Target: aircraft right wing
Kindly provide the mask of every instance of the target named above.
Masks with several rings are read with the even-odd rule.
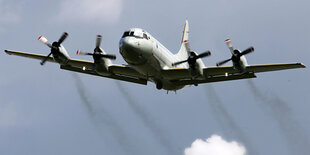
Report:
[[[91,69],[84,69],[81,67],[66,65],[61,65],[60,68],[65,70],[82,73],[98,76],[119,80],[130,82],[138,84],[146,85],[147,83],[147,81],[144,77],[143,79],[141,74],[137,74],[137,71],[126,66],[114,65],[110,66],[109,68],[110,72],[106,72],[108,73],[106,75],[102,74],[102,75],[92,71]]]
[[[92,71],[92,70],[94,63],[90,61],[74,59],[70,59],[66,65],[61,65],[60,68],[66,70],[82,73],[99,76],[109,78],[140,84],[146,85],[147,81],[145,77],[139,73],[134,69],[128,66],[122,65],[113,65],[109,66],[109,71],[106,71],[105,74],[99,74],[96,72]],[[9,50],[5,50],[6,53],[10,55],[15,55],[28,58],[42,60],[46,57],[45,55],[16,51]],[[53,58],[51,55],[50,57],[48,57],[47,61],[57,63]]]

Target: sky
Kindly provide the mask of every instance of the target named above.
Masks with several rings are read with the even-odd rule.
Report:
[[[161,0],[153,1],[143,0],[72,0],[38,1],[0,0],[0,54],[0,126],[0,149],[3,154],[149,154],[157,155],[161,154],[208,155],[213,154],[228,155],[261,154],[304,155],[310,153],[310,118],[308,114],[310,95],[310,86],[309,81],[310,73],[309,68],[257,74],[256,79],[214,83],[188,87],[173,93],[166,94],[166,91],[156,89],[155,85],[151,83],[145,86],[61,70],[58,64],[50,63],[40,66],[41,61],[6,55],[3,50],[7,49],[44,54],[49,54],[49,49],[36,39],[42,34],[51,42],[58,39],[63,32],[69,32],[69,37],[62,43],[72,58],[87,60],[92,60],[91,57],[74,55],[77,49],[91,52],[94,48],[97,33],[102,35],[102,47],[106,52],[117,55],[116,64],[126,64],[118,51],[118,43],[123,32],[132,27],[142,28],[150,33],[174,54],[179,50],[183,28],[186,18],[189,22],[190,30],[189,41],[192,49],[198,53],[210,50],[213,56],[203,59],[206,66],[215,66],[216,62],[226,59],[231,56],[223,40],[230,38],[235,48],[242,50],[254,45],[255,51],[246,56],[249,64],[283,63],[288,62],[301,62],[309,66],[310,19],[308,19],[310,2],[305,0],[290,1],[270,0],[236,0],[232,1],[226,0],[167,1]]]

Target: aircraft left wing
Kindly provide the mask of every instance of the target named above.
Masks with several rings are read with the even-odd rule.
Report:
[[[67,64],[68,65],[61,65],[60,68],[66,70],[82,73],[98,76],[109,78],[140,84],[146,85],[147,81],[145,77],[132,68],[128,66],[122,65],[111,65],[106,73],[102,74],[98,74],[98,73],[92,71],[92,70],[94,63],[90,61],[81,60],[75,59],[70,59]],[[44,55],[31,53],[21,52],[17,51],[5,50],[6,53],[10,55],[15,55],[34,59],[43,60],[46,56]],[[57,63],[53,58],[51,55],[47,60],[47,61]]]
[[[246,71],[244,72],[251,72],[255,73],[266,72],[283,70],[301,68],[305,68],[306,66],[301,63],[283,63],[281,64],[270,64],[254,65],[250,65],[246,67]],[[222,67],[208,67],[203,69],[204,76],[215,76],[228,74],[229,75],[240,74],[240,72],[232,67],[233,66],[224,66]]]
[[[208,76],[200,77],[196,79],[192,79],[192,77],[190,73],[190,70],[186,68],[173,68],[166,70],[162,70],[162,74],[165,78],[170,80],[172,82],[177,85],[187,85],[198,84],[214,82],[228,81],[235,80],[251,78],[256,78],[255,74],[254,73],[238,74],[226,76],[224,75]]]
[[[241,73],[237,70],[232,67],[233,66],[213,67],[208,67],[203,69],[203,76],[202,78],[192,79],[192,77],[190,73],[190,70],[186,68],[173,68],[165,70],[162,70],[162,75],[167,79],[171,80],[171,82],[173,82],[178,85],[184,85],[197,84],[213,82],[226,81],[251,78],[256,78],[255,72],[256,73],[263,72],[276,71],[290,69],[303,68],[307,67],[301,63],[284,63],[282,64],[269,64],[255,65],[251,65],[246,67],[246,71],[245,73]]]

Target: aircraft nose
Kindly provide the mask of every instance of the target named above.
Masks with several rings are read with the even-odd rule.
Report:
[[[120,54],[122,55],[126,62],[130,63],[131,64],[140,64],[145,63],[149,56],[151,55],[152,51],[152,46],[151,46],[144,41],[146,40],[139,39],[132,37],[125,37],[120,40],[120,45],[119,43],[120,50]]]
[[[125,37],[127,38],[123,38],[120,44],[120,47],[124,49],[135,49],[139,48],[139,44],[136,40],[135,42],[135,39],[130,37]]]

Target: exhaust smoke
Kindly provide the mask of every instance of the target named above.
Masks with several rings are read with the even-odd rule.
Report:
[[[255,150],[253,146],[252,147],[251,142],[249,139],[243,131],[233,119],[233,118],[229,113],[224,106],[222,101],[221,101],[219,96],[217,95],[216,91],[212,85],[211,84],[207,84],[205,87],[205,91],[207,95],[208,101],[209,104],[212,109],[211,111],[214,113],[215,117],[215,118],[223,130],[225,134],[236,137],[239,140],[245,145],[248,149],[249,154],[258,154]]]
[[[287,142],[293,154],[309,154],[310,152],[309,142],[307,138],[303,133],[308,133],[304,131],[299,122],[295,120],[292,113],[292,109],[288,106],[290,105],[284,101],[276,95],[272,93],[272,95],[270,96],[264,95],[258,88],[254,83],[252,80],[246,80],[248,81],[248,85],[250,89],[257,99],[258,100],[262,102],[264,104],[259,104],[259,105],[262,109],[266,111],[275,119],[278,124],[280,129],[287,140]]]
[[[123,131],[121,125],[117,124],[115,119],[110,115],[106,111],[103,106],[96,105],[93,101],[92,103],[91,99],[87,93],[86,88],[83,83],[79,76],[77,74],[73,73],[72,75],[75,81],[75,85],[76,87],[81,100],[86,109],[90,119],[94,124],[96,128],[98,133],[102,135],[103,134],[102,130],[108,128],[110,128],[110,132],[112,132],[113,136],[117,141],[122,148],[124,152],[131,154],[135,154],[138,153],[131,148],[134,148],[128,144],[132,144],[131,143],[126,135],[125,131]]]
[[[163,134],[165,133],[159,126],[150,115],[150,114],[145,111],[140,105],[139,107],[138,101],[134,99],[134,98],[124,86],[118,81],[116,81],[116,84],[119,90],[125,99],[128,103],[130,108],[137,114],[144,124],[154,135],[154,137],[156,137],[161,145],[165,148],[169,155],[170,154],[177,154],[173,146],[167,138],[167,135]]]

